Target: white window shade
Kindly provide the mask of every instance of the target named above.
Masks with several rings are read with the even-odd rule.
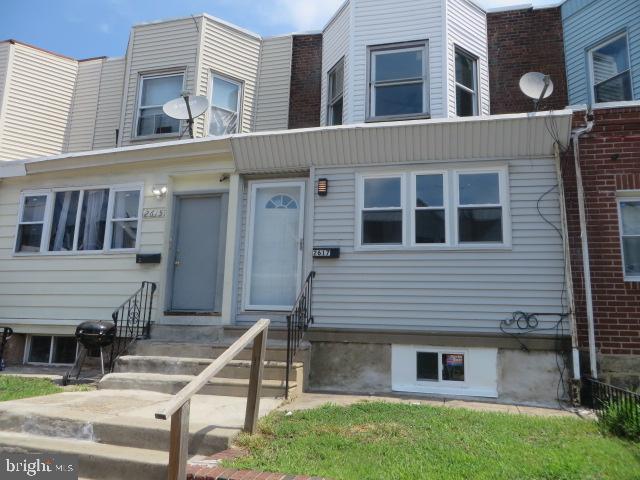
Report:
[[[594,98],[595,102],[607,102],[633,100],[631,84],[631,76],[629,62],[629,55],[627,37],[626,35],[620,35],[591,50],[591,73],[592,77]]]

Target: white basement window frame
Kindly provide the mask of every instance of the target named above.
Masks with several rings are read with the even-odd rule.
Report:
[[[167,137],[179,136],[182,124],[179,120],[168,117],[162,110],[162,106],[168,101],[181,95],[185,85],[185,72],[180,70],[162,73],[148,74],[141,74],[140,77],[137,99],[135,125],[132,138]],[[145,90],[145,83],[155,80],[174,77],[180,77],[181,89],[164,96],[162,103],[157,103],[143,104],[143,98]],[[154,130],[170,127],[172,131],[164,132],[141,133],[141,122],[145,118],[143,115],[145,110],[154,110],[161,110],[154,117]],[[155,124],[159,117],[166,125],[163,127]]]
[[[365,251],[414,249],[419,250],[439,250],[454,249],[458,250],[489,249],[511,249],[511,226],[508,175],[508,167],[504,165],[469,169],[394,171],[375,173],[356,173],[355,249]],[[501,241],[465,241],[459,238],[459,210],[476,209],[500,209],[502,237]],[[363,214],[368,211],[402,210],[402,241],[391,243],[367,243],[364,238],[363,223]],[[459,177],[466,174],[493,174],[497,177],[499,198],[498,203],[467,204],[460,201]],[[401,201],[399,206],[367,207],[364,202],[365,184],[368,180],[399,178],[401,187]],[[444,241],[428,241],[424,238],[417,238],[416,233],[419,229],[416,218],[420,211],[438,211],[443,211],[445,235]],[[417,179],[423,176],[442,176],[442,205],[424,206],[418,205]]]
[[[218,73],[212,72],[211,77],[210,103],[209,120],[209,130],[208,134],[211,136],[219,136],[237,133],[240,131],[242,122],[242,103],[244,86],[242,81]],[[216,82],[218,82],[218,88],[222,85],[227,84],[237,88],[237,94],[234,110],[230,109],[228,105],[223,105],[215,99],[216,89]],[[215,126],[214,121],[217,117],[213,117],[216,110],[222,115],[228,116],[229,124],[222,124]],[[219,127],[224,128],[224,132],[214,130]]]
[[[48,190],[22,192],[19,203],[18,222],[14,252],[14,256],[95,254],[108,253],[132,253],[138,251],[140,239],[142,212],[144,200],[144,186],[140,184],[125,185],[52,188]],[[29,225],[34,223],[24,221],[25,202],[30,198],[39,196],[46,197],[46,206],[43,220],[36,223],[42,225],[42,230],[39,250],[26,251],[20,248],[23,225]],[[86,235],[93,237],[93,241],[101,243],[101,248],[88,248],[80,242],[81,234],[80,230],[86,221],[84,215],[89,208],[100,208],[104,214],[104,220],[98,220],[104,223],[104,233],[98,236],[88,231]],[[135,246],[120,248],[112,245],[114,238],[114,225],[129,224],[136,223],[135,230]],[[114,216],[115,201],[118,196],[128,193],[135,194],[138,198],[138,205],[134,215],[121,218]],[[56,207],[56,199],[60,197],[63,204],[72,196],[76,198],[75,212],[62,222],[67,230],[63,236],[58,235],[59,227],[54,224],[57,213],[63,214]],[[89,195],[106,191],[106,197],[98,198],[99,205],[89,206]],[[129,231],[134,230],[129,226]]]
[[[623,195],[617,199],[620,239],[620,243],[623,275],[625,281],[634,282],[640,282],[640,192],[634,192],[629,196]],[[627,210],[626,206],[631,207]]]
[[[43,365],[59,365],[64,366],[73,364],[77,358],[79,347],[78,343],[74,336],[70,335],[59,335],[37,334],[29,334],[26,339],[23,361],[24,364]],[[69,362],[64,362],[56,361],[56,348],[60,338],[75,340],[75,352],[73,361]],[[41,361],[33,360],[32,353],[32,349],[34,345],[34,337],[43,340],[48,338],[49,342],[48,353],[46,361]]]
[[[594,103],[602,103],[633,100],[633,84],[631,70],[631,62],[629,48],[629,42],[627,32],[625,31],[598,43],[587,51],[589,73],[591,89],[590,94]],[[624,63],[618,71],[619,65],[611,66],[617,71],[610,71],[608,78],[596,78],[595,63],[596,65],[596,56],[600,53],[602,59],[601,64],[601,69],[607,68],[603,62],[606,61],[606,55],[601,51],[623,40],[624,51],[618,60],[622,60]],[[621,96],[611,97],[603,97],[598,93],[598,89],[616,81],[622,82],[621,86],[623,91]],[[607,92],[602,92],[603,96]],[[604,71],[600,74],[606,74]]]
[[[428,40],[373,46],[368,47],[367,86],[367,121],[382,121],[398,119],[405,119],[426,118],[430,116],[430,101],[429,94],[430,90],[428,68],[429,63],[428,46]],[[420,111],[405,113],[382,113],[378,107],[378,89],[395,88],[413,85],[421,85],[422,104]],[[419,76],[404,76],[400,73],[395,77],[382,79],[378,78],[378,59],[388,55],[412,53],[410,52],[419,52],[421,60],[421,71]]]
[[[460,117],[465,116],[474,116],[478,115],[479,107],[478,82],[478,57],[455,45],[454,50],[455,75],[456,115]],[[471,82],[470,84],[463,79],[459,77],[458,73],[459,59],[471,63]],[[465,94],[471,96],[471,112],[463,112],[460,97]]]

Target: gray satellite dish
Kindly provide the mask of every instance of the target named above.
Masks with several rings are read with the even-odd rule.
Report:
[[[209,102],[207,97],[203,96],[190,96],[186,93],[183,93],[181,97],[176,98],[167,102],[163,106],[163,110],[165,114],[172,118],[180,120],[187,120],[190,138],[193,138],[193,120],[206,112],[209,107]]]
[[[540,101],[545,98],[549,97],[553,92],[553,83],[549,75],[537,72],[528,72],[520,78],[519,85],[522,92],[527,96],[533,99],[536,110]]]

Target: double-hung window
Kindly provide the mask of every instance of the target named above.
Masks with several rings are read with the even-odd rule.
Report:
[[[180,127],[180,121],[172,118],[164,114],[162,107],[167,101],[179,97],[183,90],[183,81],[184,77],[183,73],[175,73],[177,74],[155,75],[146,75],[141,77],[137,121],[136,136],[144,136],[170,134],[174,134],[179,133]]]
[[[368,117],[372,119],[379,119],[399,117],[420,117],[428,115],[428,110],[427,47],[426,41],[408,44],[370,48],[369,55],[369,110]]]
[[[416,354],[416,381],[422,381],[445,382],[465,382],[465,354],[461,352],[456,352],[418,351]]]
[[[212,74],[211,106],[209,134],[216,136],[238,133],[240,122],[240,110],[242,94],[242,83],[216,74]]]
[[[473,116],[478,114],[478,93],[477,70],[477,58],[456,47],[455,52],[455,72],[456,94],[456,116]]]
[[[501,172],[457,172],[457,219],[458,243],[503,243],[503,210],[502,205],[503,201],[501,189]]]
[[[328,72],[327,90],[328,89],[328,106],[327,125],[341,125],[343,122],[343,107],[344,73],[344,59],[342,59]]]
[[[447,240],[446,195],[446,173],[422,173],[413,175],[414,203],[413,223],[414,227],[413,240],[415,244],[445,244]]]
[[[16,253],[100,251],[107,250],[119,251],[135,249],[137,244],[141,203],[140,187],[119,187],[117,188],[96,188],[59,190],[44,194],[24,194],[22,198],[18,232],[16,242]]]
[[[361,220],[361,240],[363,245],[402,245],[404,240],[403,214],[404,208],[403,176],[375,176],[375,177],[362,177]]]
[[[593,94],[593,98],[596,103],[633,100],[631,80],[630,65],[627,34],[621,34],[593,48],[589,52]]]
[[[624,275],[626,279],[640,281],[640,197],[634,198],[626,198],[620,199],[619,204],[620,227]]]

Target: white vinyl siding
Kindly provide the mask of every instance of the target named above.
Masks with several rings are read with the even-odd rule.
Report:
[[[96,60],[83,61],[78,63],[78,71],[72,107],[68,125],[65,152],[89,151],[93,148],[94,135],[102,71],[104,60],[98,59]]]
[[[292,36],[267,38],[263,40],[260,59],[256,100],[256,105],[253,131],[283,130],[288,128],[291,70]]]
[[[2,127],[2,119],[4,92],[5,86],[7,79],[9,71],[10,63],[9,63],[12,46],[10,42],[6,41],[0,43],[0,130]]]
[[[5,93],[2,127],[0,131],[0,160],[20,159],[57,154],[63,151],[67,126],[72,103],[77,70],[77,61],[48,53],[31,47],[16,43],[12,48],[12,60],[9,81]]]
[[[98,99],[93,145],[92,149],[103,149],[116,147],[116,131],[120,126],[120,116],[122,101],[124,75],[126,62],[124,58],[106,59],[103,64]]]
[[[498,333],[500,320],[507,318],[516,310],[553,313],[562,311],[561,298],[564,276],[564,266],[562,242],[556,231],[541,218],[536,209],[536,204],[541,195],[557,183],[553,158],[539,157],[508,161],[508,201],[511,218],[512,246],[493,248],[438,247],[434,249],[399,247],[393,249],[369,251],[357,249],[357,206],[356,183],[358,174],[372,174],[371,168],[364,171],[355,167],[331,168],[316,168],[314,180],[321,177],[329,180],[329,195],[315,199],[313,246],[341,247],[341,256],[337,261],[315,260],[312,267],[317,273],[314,283],[314,320],[317,327],[484,332]],[[454,169],[497,168],[480,162],[450,163],[446,165],[435,160],[406,167],[406,172],[450,168]],[[560,226],[560,209],[557,194],[547,195],[540,203],[541,210],[556,226]],[[398,172],[398,168],[380,167],[377,173],[391,175]],[[558,318],[541,316],[541,326],[550,326]]]
[[[447,46],[446,59],[448,80],[447,85],[447,108],[449,116],[456,116],[456,89],[455,54],[456,46],[469,53],[477,59],[477,72],[478,112],[482,115],[490,114],[489,93],[489,74],[487,24],[485,12],[468,0],[446,0],[447,12]]]
[[[347,2],[326,27],[323,33],[322,58],[321,101],[321,125],[327,125],[328,87],[327,81],[329,70],[334,67],[341,58],[344,58],[343,113],[343,123],[351,123],[350,116],[350,102],[351,58],[349,57],[351,37],[350,37],[351,4],[353,0]]]

